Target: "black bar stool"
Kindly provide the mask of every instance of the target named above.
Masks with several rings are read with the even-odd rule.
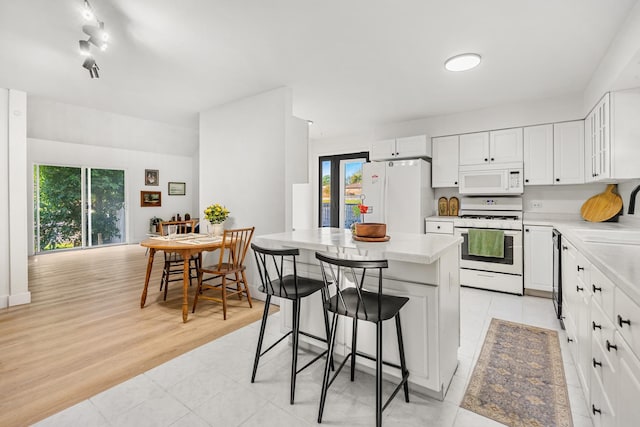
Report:
[[[266,298],[251,380],[252,384],[255,380],[260,357],[266,353],[287,337],[293,333],[290,400],[290,404],[294,404],[296,375],[305,369],[326,354],[328,350],[324,351],[300,369],[297,369],[297,362],[299,333],[328,344],[329,332],[328,313],[323,309],[325,323],[326,339],[300,330],[300,305],[301,299],[321,290],[323,306],[327,298],[324,292],[325,285],[323,281],[297,276],[296,258],[299,254],[299,249],[286,249],[276,250],[263,248],[251,243],[262,284],[259,290],[266,294]],[[262,344],[269,311],[270,301],[272,296],[291,300],[293,304],[293,329],[286,334],[268,348],[262,352]],[[293,274],[284,275],[284,268],[290,265],[293,270]]]
[[[382,425],[382,412],[396,395],[402,386],[404,390],[405,401],[409,403],[408,380],[409,373],[406,366],[399,311],[408,302],[409,298],[382,294],[382,269],[389,267],[387,260],[358,260],[317,253],[316,257],[320,262],[326,293],[331,282],[336,284],[336,294],[325,302],[325,309],[333,313],[329,349],[329,356],[333,353],[338,315],[347,316],[353,318],[351,352],[347,356],[329,381],[329,357],[325,367],[318,418],[318,423],[321,423],[327,391],[349,358],[351,359],[351,381],[354,381],[355,359],[357,355],[376,362],[376,423],[378,427]],[[400,360],[400,366],[382,360],[382,322],[395,317]],[[376,323],[376,357],[357,351],[357,332],[358,320]],[[382,401],[382,364],[401,369],[402,379],[384,405]],[[378,290],[374,292],[363,289],[367,269],[377,269]]]

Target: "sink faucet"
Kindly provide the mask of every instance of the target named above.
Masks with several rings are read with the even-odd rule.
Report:
[[[628,213],[630,215],[634,214],[635,208],[636,196],[638,192],[640,189],[640,185],[639,185],[631,192],[630,199]]]

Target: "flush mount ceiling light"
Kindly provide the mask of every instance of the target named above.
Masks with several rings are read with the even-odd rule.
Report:
[[[481,56],[477,54],[473,53],[466,53],[451,57],[445,61],[445,68],[449,71],[457,72],[460,71],[466,71],[472,69],[476,67],[480,64],[481,60]]]
[[[82,30],[89,38],[86,40],[79,40],[80,54],[86,57],[82,66],[90,72],[91,78],[99,78],[98,72],[99,68],[90,51],[90,44],[94,45],[102,51],[106,50],[108,46],[109,35],[105,30],[104,22],[97,18],[88,0],[84,0],[84,6],[82,10],[82,15],[85,20],[90,21],[95,21],[96,25],[83,25]]]

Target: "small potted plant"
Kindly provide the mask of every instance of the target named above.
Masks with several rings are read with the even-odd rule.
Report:
[[[222,235],[224,228],[223,223],[229,217],[230,211],[223,205],[217,203],[209,206],[204,210],[204,214],[206,219],[211,223],[212,227],[212,232],[213,236],[218,236]]]

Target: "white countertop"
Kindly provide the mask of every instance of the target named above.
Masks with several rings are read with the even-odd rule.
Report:
[[[551,214],[535,214],[525,213],[523,221],[524,225],[543,225],[552,226],[564,236],[597,268],[633,300],[636,304],[640,305],[640,245],[618,244],[587,242],[583,240],[584,229],[600,230],[631,230],[636,231],[640,230],[640,220],[630,219],[623,216],[618,223],[594,223],[583,220],[578,216]]]
[[[453,220],[460,217],[457,216],[429,216],[431,217],[426,217],[426,220],[431,221],[441,221],[451,222],[455,221]]]
[[[373,243],[354,241],[350,230],[335,228],[318,228],[258,236],[254,237],[257,244],[263,241],[270,241],[286,247],[291,247],[328,252],[342,252],[346,250],[364,256],[381,259],[427,264],[433,263],[451,248],[458,245],[462,242],[462,238],[449,235],[433,235],[406,233],[389,233],[391,239],[386,242],[377,242]]]

